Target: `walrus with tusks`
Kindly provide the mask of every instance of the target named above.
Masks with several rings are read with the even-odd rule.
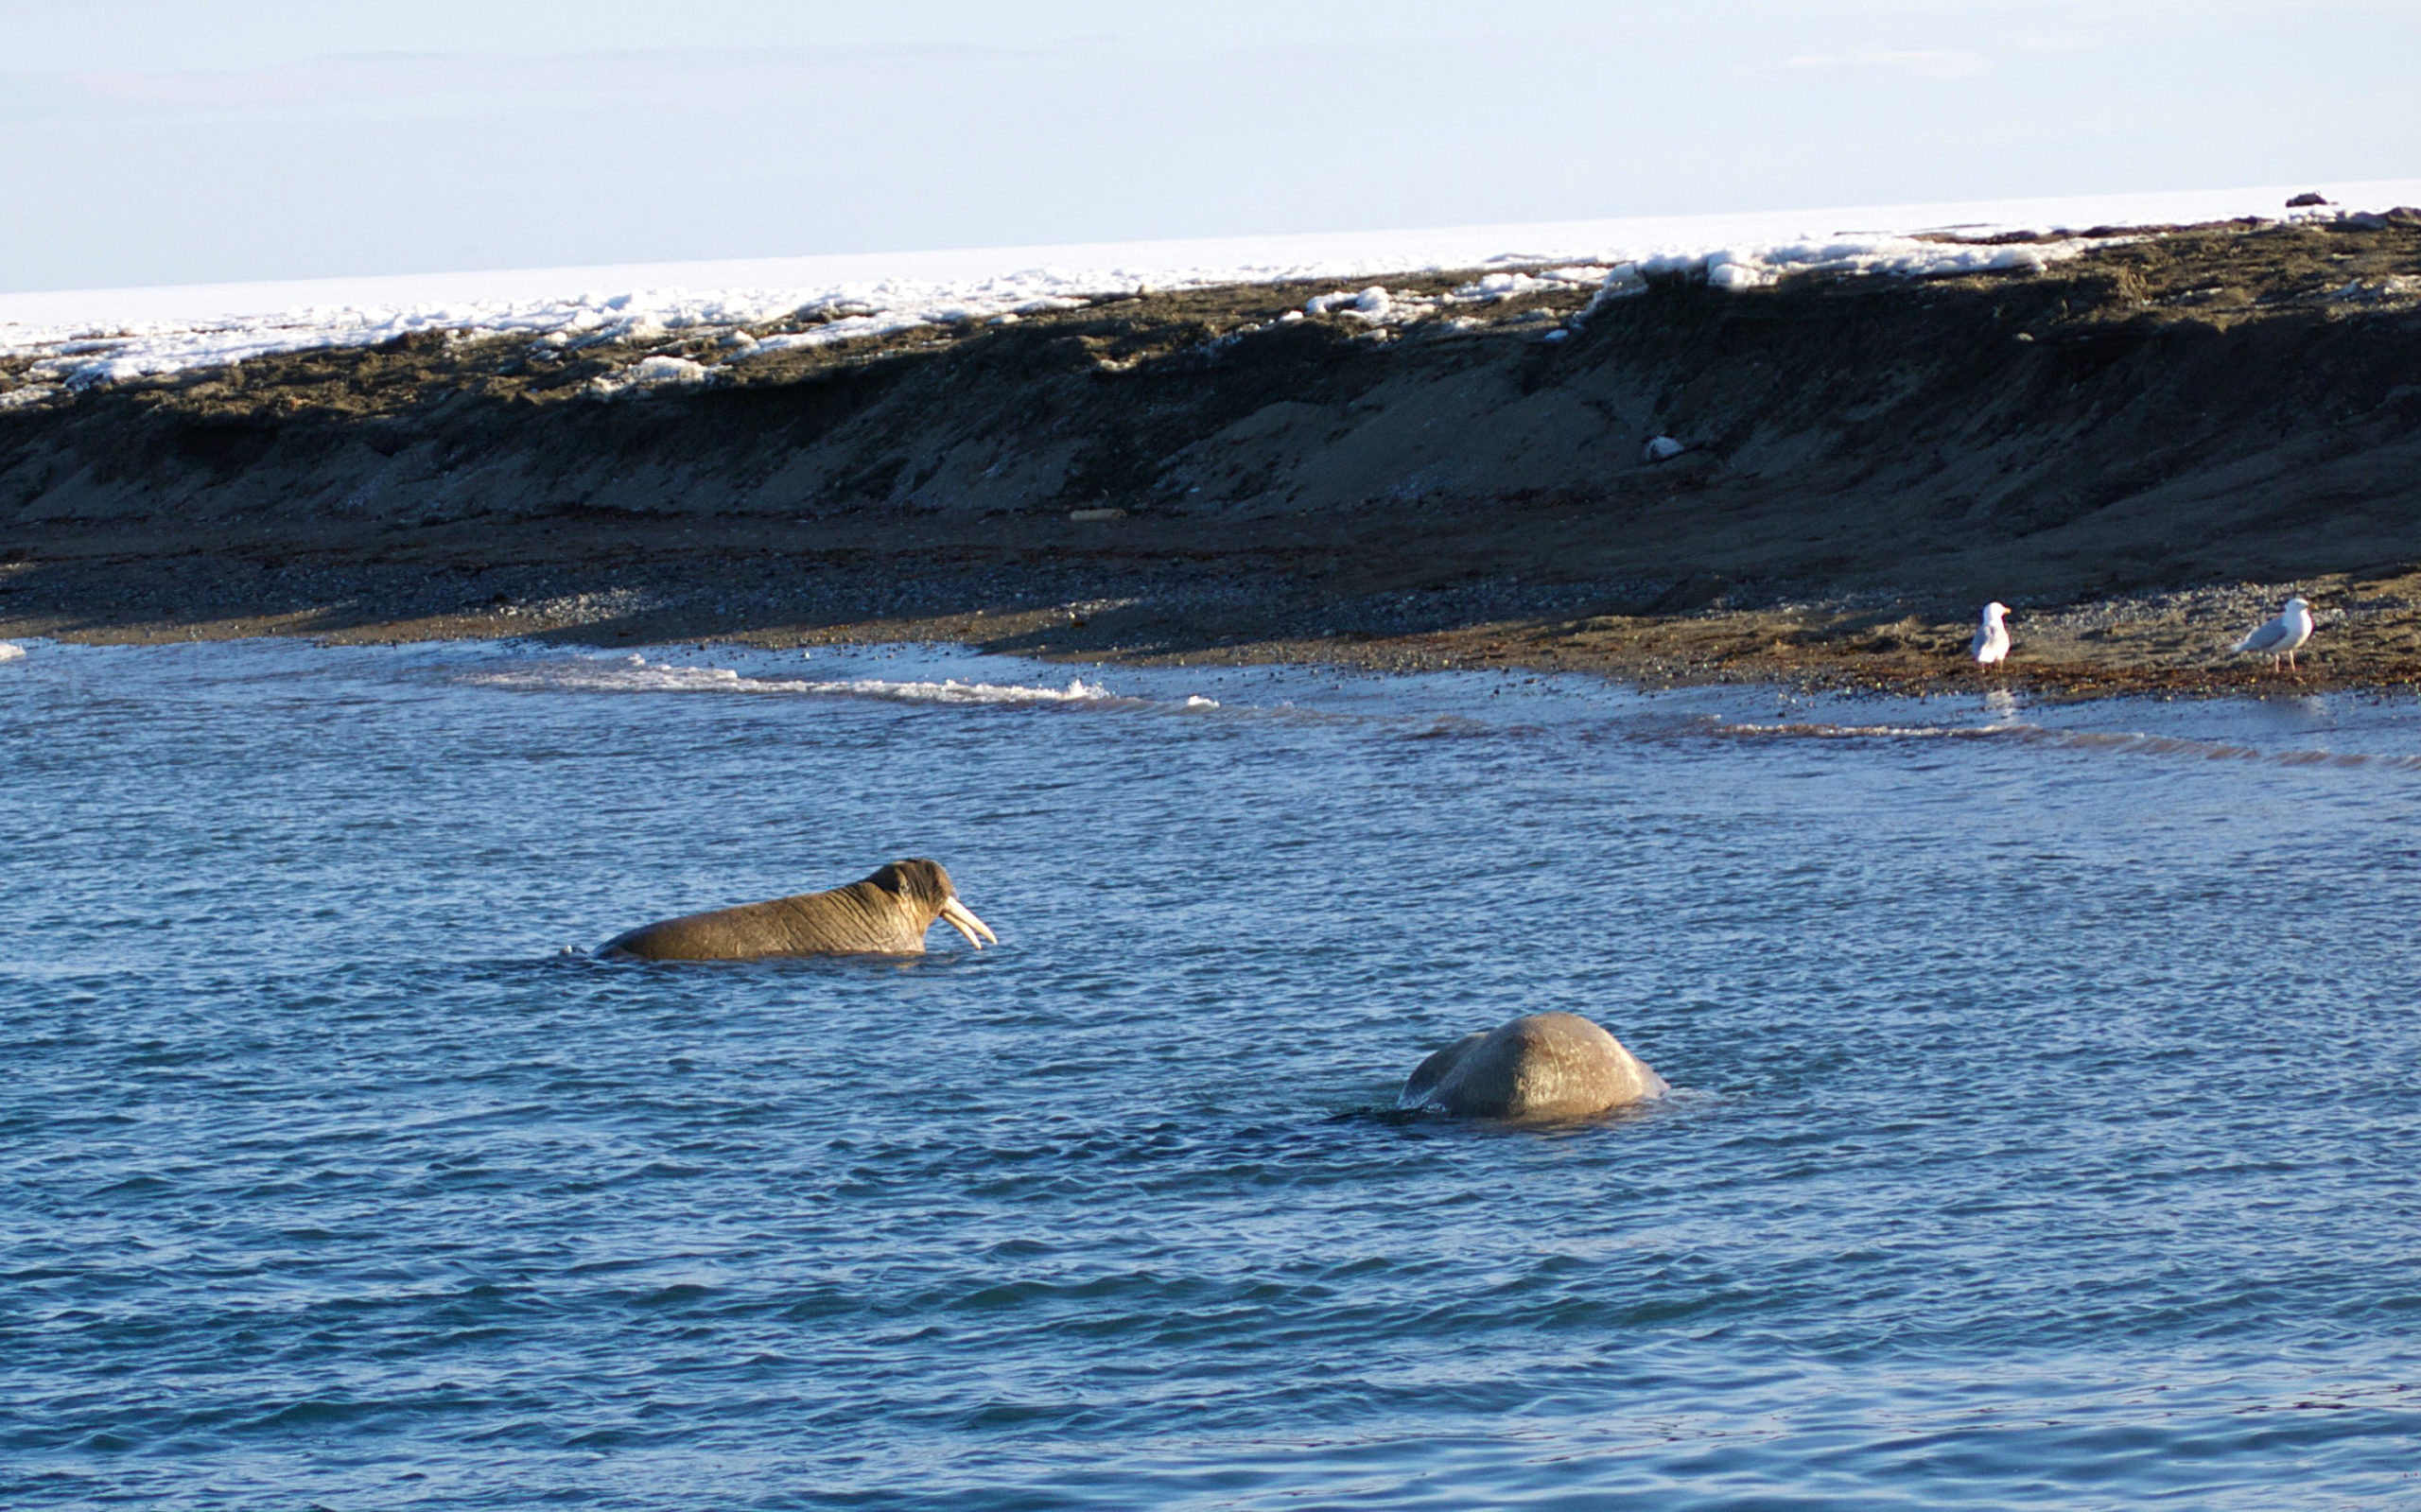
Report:
[[[1603,1028],[1577,1014],[1551,1012],[1520,1017],[1492,1031],[1475,1032],[1426,1057],[1410,1075],[1397,1103],[1400,1109],[1433,1108],[1458,1116],[1533,1121],[1580,1119],[1664,1094],[1669,1085]]]
[[[601,957],[650,960],[738,960],[828,954],[922,954],[926,932],[937,919],[956,929],[977,949],[999,937],[959,901],[947,871],[932,860],[907,860],[885,865],[865,879],[838,888],[669,919],[632,930],[608,942],[600,951]]]

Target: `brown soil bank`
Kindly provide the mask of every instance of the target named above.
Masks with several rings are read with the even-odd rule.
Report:
[[[729,363],[720,385],[600,400],[599,384],[646,355],[709,356],[702,340],[563,349],[444,339],[282,357],[0,409],[0,633],[111,637],[281,631],[369,635],[541,632],[605,641],[718,634],[784,641],[934,634],[1050,654],[1298,655],[1393,665],[1487,662],[1595,668],[1643,677],[1774,676],[1903,686],[1943,676],[1982,599],[2017,604],[2015,674],[2053,687],[2209,687],[2266,682],[2220,652],[2295,585],[2322,609],[2313,681],[2384,684],[2420,679],[2421,214],[2186,229],[2123,240],[2042,272],[1907,280],[1809,277],[1742,292],[1675,279],[1584,313],[1585,292],[1543,292],[1378,327],[1348,314],[1287,320],[1316,288],[1252,287],[1110,301],[1016,323],[927,328],[883,343],[786,351]],[[1642,443],[1668,434],[1690,449],[1649,462]],[[1398,294],[1444,291],[1449,278],[1394,282]]]

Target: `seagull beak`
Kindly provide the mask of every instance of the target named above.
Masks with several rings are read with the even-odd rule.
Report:
[[[945,901],[938,916],[967,938],[970,945],[980,950],[986,941],[997,945],[998,938],[994,931],[953,896]]]

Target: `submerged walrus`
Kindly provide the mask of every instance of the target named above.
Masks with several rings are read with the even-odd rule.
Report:
[[[1552,1012],[1521,1017],[1492,1031],[1473,1033],[1425,1058],[1408,1079],[1397,1104],[1403,1108],[1432,1107],[1459,1116],[1531,1121],[1576,1120],[1664,1094],[1668,1084],[1603,1028],[1573,1013]]]
[[[782,956],[869,953],[921,954],[925,933],[937,919],[949,924],[980,950],[985,942],[999,943],[994,932],[960,902],[945,868],[929,860],[907,860],[883,866],[869,878],[844,887],[670,919],[629,930],[604,945],[600,955],[652,960],[742,960]]]

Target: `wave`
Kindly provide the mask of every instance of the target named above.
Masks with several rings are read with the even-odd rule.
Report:
[[[636,653],[618,662],[550,663],[529,668],[470,674],[464,680],[472,685],[518,690],[618,693],[737,693],[860,698],[920,704],[1018,706],[1054,705],[1144,708],[1165,706],[1158,701],[1116,693],[1103,686],[1073,677],[1064,687],[944,679],[936,681],[867,678],[838,680],[747,676],[733,669],[651,663]],[[1219,702],[1195,694],[1172,707],[1210,711],[1220,707]]]
[[[2421,756],[2345,753],[2318,750],[2269,750],[2221,741],[2140,733],[2062,730],[2023,722],[1968,725],[1838,724],[1817,721],[1768,723],[1723,721],[1711,716],[1692,727],[1691,733],[1721,739],[1852,740],[2001,740],[2057,749],[2177,756],[2221,761],[2259,761],[2290,766],[2367,767],[2394,771],[2421,771]]]
[[[1733,739],[1970,739],[2005,738],[2038,727],[2009,724],[1976,726],[1941,726],[1887,724],[1849,725],[1814,721],[1766,723],[1724,721],[1709,715],[1696,723],[1693,733]]]

